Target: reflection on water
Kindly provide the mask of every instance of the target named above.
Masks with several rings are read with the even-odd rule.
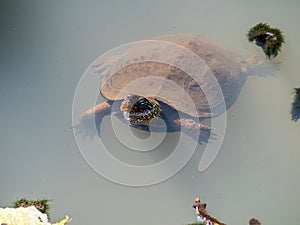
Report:
[[[296,29],[299,19],[299,3],[295,1],[227,1],[223,3],[211,1],[162,1],[141,2],[132,0],[115,4],[105,1],[86,4],[49,1],[14,5],[13,1],[2,3],[0,25],[1,71],[0,95],[1,105],[1,139],[0,176],[1,180],[0,205],[8,205],[19,197],[52,199],[51,219],[56,222],[66,214],[73,216],[72,224],[92,224],[96,221],[105,224],[136,224],[140,223],[173,225],[194,222],[195,216],[191,204],[195,195],[199,195],[205,201],[209,212],[228,224],[246,224],[250,217],[255,216],[264,224],[297,223],[300,181],[299,124],[290,120],[290,107],[293,100],[291,90],[299,85],[299,65],[300,51],[298,43],[300,32]],[[120,44],[162,34],[188,32],[202,34],[247,57],[253,54],[262,54],[261,49],[248,43],[245,36],[248,28],[261,21],[282,29],[286,38],[286,44],[278,58],[281,62],[279,71],[272,76],[249,76],[236,103],[228,110],[226,132],[220,153],[211,166],[202,173],[198,173],[198,164],[205,147],[198,145],[194,155],[185,167],[170,179],[160,184],[142,188],[125,187],[108,181],[97,174],[86,164],[77,147],[70,129],[72,102],[76,86],[86,67],[99,55]],[[145,157],[131,156],[127,149],[117,144],[109,129],[103,129],[107,144],[115,146],[117,154],[137,163],[152,163]],[[171,152],[161,152],[155,160],[159,160]],[[187,146],[192,140],[185,136]],[[108,120],[103,123],[104,128],[110,124]]]

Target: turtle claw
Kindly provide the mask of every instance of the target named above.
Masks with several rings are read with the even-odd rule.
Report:
[[[206,143],[211,139],[215,139],[216,135],[212,130],[214,130],[214,129],[206,125],[199,123],[192,119],[182,118],[181,118],[174,121],[175,123],[176,124],[180,126],[182,131],[186,134],[191,137],[195,140],[198,141],[199,144],[202,144],[202,142],[206,142]]]
[[[108,100],[108,102],[104,102],[97,105],[83,113],[80,117],[71,127],[74,131],[75,135],[82,133],[84,138],[88,135],[91,139],[95,136],[100,136],[100,125],[102,121],[103,117],[109,115],[111,112],[111,104]]]
[[[99,59],[92,67],[94,68],[94,72],[101,75],[101,76],[104,75],[108,74],[112,71],[113,67],[115,68],[120,57],[119,55],[114,55],[116,56],[110,56],[102,58]]]
[[[93,137],[101,135],[100,134],[100,124],[97,125],[95,119],[96,118],[82,117],[76,121],[70,128],[73,129],[75,136],[82,134],[83,139],[84,139],[87,137],[89,137],[92,141]]]

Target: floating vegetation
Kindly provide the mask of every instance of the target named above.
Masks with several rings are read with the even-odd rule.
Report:
[[[249,225],[261,225],[260,221],[254,218],[251,218],[249,221]]]
[[[47,214],[41,213],[37,208],[33,206],[28,206],[30,207],[9,208],[0,208],[0,221],[1,225],[54,225],[64,225],[70,221],[72,219],[68,216],[67,215],[64,219],[59,222],[52,224],[48,221],[48,219]]]
[[[193,223],[191,224],[187,224],[190,225],[206,225],[203,223]]]
[[[223,223],[218,221],[218,220],[214,218],[207,213],[206,208],[207,204],[203,202],[201,202],[199,197],[198,196],[194,198],[194,202],[192,206],[192,207],[196,209],[197,219],[200,222],[204,224],[215,225],[227,225]]]
[[[192,206],[195,209],[197,217],[197,221],[200,221],[196,223],[187,224],[190,225],[227,225],[225,224],[220,222],[216,219],[212,217],[207,213],[206,208],[207,204],[203,202],[201,202],[199,197],[198,196],[194,198],[194,202]],[[260,221],[254,218],[251,218],[249,221],[249,225],[261,225]],[[300,89],[299,90],[300,92]]]
[[[269,59],[276,57],[281,50],[282,44],[285,43],[284,37],[279,29],[270,27],[267,23],[259,23],[253,27],[248,31],[247,36],[249,42],[255,42],[255,44],[261,47],[266,55]]]
[[[18,200],[13,203],[13,207],[0,207],[0,225],[64,225],[71,221],[71,217],[67,216],[62,220],[56,223],[51,223],[47,220],[49,220],[49,208],[48,200],[44,199],[36,200],[31,200],[23,198]]]
[[[294,100],[292,104],[291,111],[291,117],[292,121],[298,122],[297,121],[300,117],[300,87],[298,88],[294,88],[293,92],[294,96]]]
[[[28,207],[33,206],[37,209],[42,213],[44,213],[48,215],[49,218],[49,211],[50,207],[47,199],[33,200],[31,200],[23,198],[18,200],[13,203],[13,208],[24,207]]]

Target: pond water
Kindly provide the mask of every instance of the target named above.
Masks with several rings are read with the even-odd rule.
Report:
[[[131,1],[90,1],[86,2],[72,1],[1,1],[0,14],[0,100],[1,104],[0,157],[0,206],[7,206],[20,197],[51,199],[51,220],[56,221],[68,214],[73,218],[71,224],[120,224],[179,225],[195,222],[195,215],[191,205],[196,194],[208,204],[208,212],[227,224],[247,224],[250,217],[256,217],[264,224],[297,224],[300,218],[298,212],[300,196],[300,148],[300,124],[291,121],[290,114],[293,88],[300,86],[300,55],[299,40],[300,2],[296,1],[199,1]],[[198,171],[199,161],[207,145],[198,145],[190,160],[179,172],[164,182],[144,187],[135,187],[117,184],[102,177],[89,166],[82,156],[71,129],[73,100],[78,83],[88,66],[99,56],[111,49],[125,43],[163,34],[192,33],[203,35],[218,42],[246,58],[254,54],[264,54],[257,46],[248,42],[245,36],[249,28],[259,22],[266,22],[283,30],[286,42],[277,60],[281,62],[280,70],[269,76],[253,76],[249,77],[234,105],[226,112],[227,124],[224,138],[218,155],[209,168],[202,172]],[[135,156],[119,143],[110,128],[110,121],[107,117],[103,122],[102,128],[106,146],[110,144],[119,156],[136,164],[153,162],[154,158]],[[164,144],[161,149],[167,148],[159,157],[164,157],[170,153],[170,145]],[[189,145],[193,140],[184,135],[185,142]],[[168,139],[177,138],[177,134],[169,134]]]

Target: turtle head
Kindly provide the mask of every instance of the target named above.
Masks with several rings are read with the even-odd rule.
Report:
[[[149,122],[153,119],[159,117],[161,112],[160,105],[154,98],[135,95],[127,95],[123,101],[120,107],[120,109],[123,113],[125,120],[129,121],[131,123],[129,124],[142,125],[149,125]]]

